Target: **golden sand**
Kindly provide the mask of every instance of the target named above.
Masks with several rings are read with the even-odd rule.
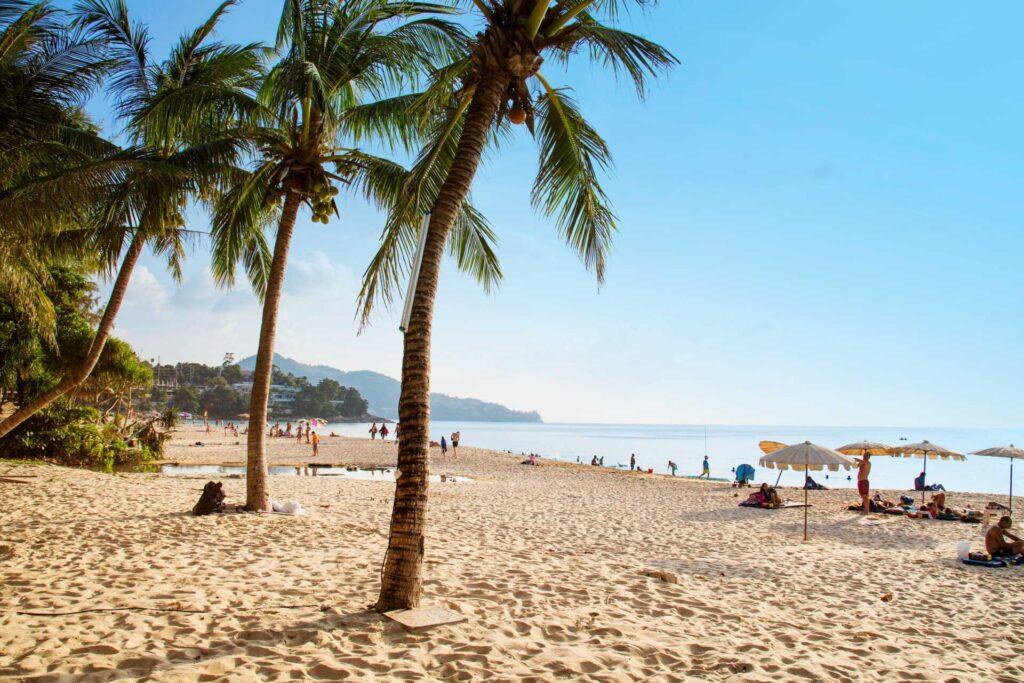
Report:
[[[323,477],[272,476],[272,497],[301,501],[310,516],[228,514],[197,518],[188,515],[205,481],[150,474],[103,474],[50,466],[0,463],[0,475],[23,477],[28,484],[0,483],[0,679],[53,680],[149,680],[443,679],[752,680],[1016,680],[1024,677],[1024,567],[993,570],[962,566],[954,555],[958,540],[981,541],[979,525],[893,518],[871,519],[844,510],[852,492],[812,492],[811,542],[801,542],[802,511],[738,509],[737,491],[726,485],[549,463],[536,469],[519,465],[520,457],[463,447],[456,458],[434,452],[433,471],[472,476],[473,483],[432,485],[424,600],[466,616],[468,621],[413,634],[365,609],[375,600],[394,484]],[[169,460],[197,462],[243,461],[244,441],[185,431],[170,445]],[[319,461],[392,465],[396,444],[325,437]],[[271,441],[272,462],[309,462],[311,447],[282,439]],[[229,502],[242,502],[245,480],[224,478]],[[952,494],[949,503],[981,505],[989,497]],[[55,616],[18,613],[127,609]]]

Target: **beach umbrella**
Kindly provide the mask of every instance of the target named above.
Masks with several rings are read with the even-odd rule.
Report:
[[[825,468],[835,472],[841,467],[848,470],[856,465],[854,460],[848,456],[833,450],[806,441],[802,443],[786,447],[767,454],[760,459],[760,465],[770,468],[804,470],[805,475],[804,488],[804,540],[808,539],[808,490],[806,486],[807,477],[809,470],[819,471]]]
[[[923,458],[924,462],[923,470],[926,475],[927,460],[940,458],[944,460],[953,459],[951,460],[965,461],[965,456],[925,440],[919,443],[902,445],[891,448],[889,452],[893,455],[901,455],[905,457],[918,457]],[[925,491],[922,489],[922,506],[925,501]]]
[[[787,447],[789,444],[768,440],[762,440],[758,444],[763,453],[770,454]],[[778,486],[778,484],[781,479],[782,471],[780,471],[775,485]]]
[[[1012,498],[1013,492],[1013,460],[1019,458],[1024,458],[1024,450],[1017,448],[1012,445],[1001,447],[994,447],[974,452],[972,455],[1007,458],[1010,460],[1009,502],[1009,512],[1012,516],[1012,508],[1013,502]]]
[[[758,445],[764,454],[769,454],[787,447],[789,445],[780,442],[767,440],[761,440]]]
[[[888,446],[877,442],[865,441],[861,441],[842,446],[835,449],[839,453],[852,456],[877,455],[883,455],[890,454],[892,449]]]

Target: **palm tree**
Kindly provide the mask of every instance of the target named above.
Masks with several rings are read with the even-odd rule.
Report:
[[[87,33],[93,43],[106,46],[112,75],[109,87],[116,97],[115,108],[134,144],[127,150],[110,149],[67,170],[32,181],[12,194],[11,202],[21,202],[22,212],[43,225],[55,215],[79,214],[86,223],[92,248],[96,249],[107,272],[117,271],[111,292],[88,352],[73,370],[65,374],[55,386],[26,403],[0,423],[0,437],[55,400],[79,387],[93,370],[108,339],[137,261],[147,243],[158,253],[166,254],[171,271],[178,277],[187,235],[183,214],[190,198],[210,198],[217,184],[234,175],[238,141],[224,130],[250,103],[249,93],[260,58],[259,46],[225,46],[208,39],[233,0],[222,3],[204,24],[181,38],[166,61],[156,64],[150,62],[147,29],[131,21],[124,0],[83,0],[75,7],[76,25]],[[86,187],[87,207],[77,210],[69,199],[82,197]],[[259,242],[251,239],[247,246],[252,252],[259,252]]]
[[[421,177],[436,175],[430,165],[443,158],[447,169],[433,199],[421,264],[405,331],[399,415],[397,479],[390,534],[376,609],[381,611],[418,606],[421,595],[429,469],[428,450],[431,327],[441,259],[461,205],[467,196],[487,143],[506,122],[525,123],[538,142],[540,159],[531,199],[536,209],[555,218],[561,234],[602,282],[606,257],[617,224],[597,175],[610,163],[610,153],[598,132],[588,124],[566,88],[554,87],[539,71],[545,56],[563,63],[580,53],[631,78],[642,97],[648,78],[674,65],[677,60],[660,45],[605,24],[631,5],[653,5],[656,0],[472,0],[472,6],[486,28],[468,41],[461,57],[434,74],[433,84],[417,101],[449,104],[449,125],[438,128],[439,136],[422,154],[409,191],[418,190]],[[384,296],[396,283],[387,274],[367,273],[362,294],[364,317],[371,311],[374,298]]]
[[[250,120],[246,134],[253,151],[250,168],[217,202],[213,221],[215,278],[222,284],[231,284],[248,240],[275,216],[277,224],[270,270],[250,269],[250,278],[263,301],[262,320],[250,402],[247,448],[246,508],[258,512],[269,508],[265,433],[277,320],[290,244],[300,207],[308,205],[314,222],[326,224],[337,211],[338,183],[359,191],[382,207],[391,208],[399,197],[407,174],[402,166],[354,147],[388,126],[375,99],[412,83],[416,74],[431,66],[431,59],[449,60],[459,53],[459,30],[438,16],[450,12],[445,6],[401,0],[286,0],[278,29],[277,48],[279,59],[267,72],[258,91],[259,110]],[[460,261],[488,282],[499,276],[490,245],[490,229],[479,215],[461,204],[456,208],[469,245]]]

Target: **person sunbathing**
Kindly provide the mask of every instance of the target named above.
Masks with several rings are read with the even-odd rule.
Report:
[[[1005,515],[1000,518],[998,523],[990,528],[986,533],[985,538],[986,551],[993,557],[1010,557],[1024,552],[1024,540],[1008,531],[1013,524],[1010,516]]]
[[[773,487],[769,487],[766,483],[762,483],[759,489],[748,497],[744,504],[746,506],[768,508],[776,508],[782,505],[781,499],[776,491]]]

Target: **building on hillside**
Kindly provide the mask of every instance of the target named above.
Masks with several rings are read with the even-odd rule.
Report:
[[[294,402],[295,396],[301,389],[281,384],[272,384],[270,388],[270,393],[268,401],[268,408],[271,413],[278,412],[285,412],[290,411],[291,407]],[[251,396],[253,386],[253,382],[248,381],[232,384],[233,389],[247,396]]]

